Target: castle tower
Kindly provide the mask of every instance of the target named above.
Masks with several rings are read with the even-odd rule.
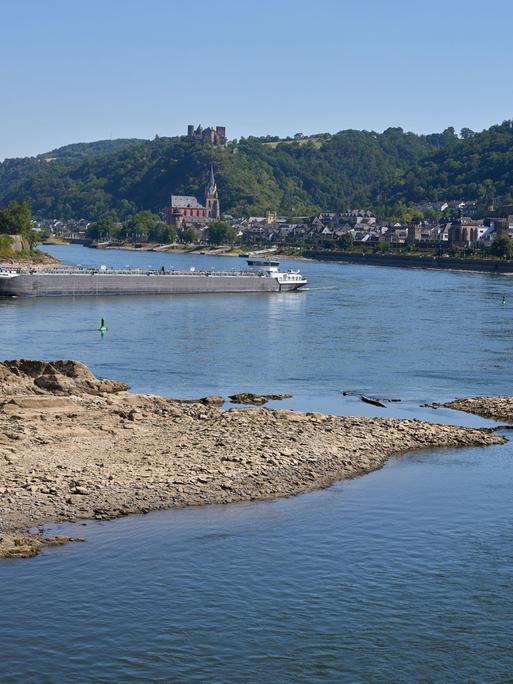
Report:
[[[207,215],[213,219],[220,219],[220,210],[217,187],[214,175],[213,166],[211,163],[210,177],[205,189],[205,206],[207,210]]]

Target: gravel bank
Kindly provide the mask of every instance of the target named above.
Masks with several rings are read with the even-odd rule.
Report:
[[[445,404],[446,407],[474,414],[499,421],[513,422],[513,396],[479,396],[470,398],[456,400]]]
[[[220,410],[203,403],[185,403],[157,396],[129,394],[122,382],[97,380],[84,365],[73,361],[47,362],[15,361],[0,363],[0,539],[0,556],[12,553],[16,536],[26,539],[20,531],[46,522],[112,518],[122,515],[172,507],[274,498],[325,487],[340,479],[354,477],[382,467],[390,456],[426,448],[482,446],[503,443],[505,438],[490,431],[431,424],[415,420],[339,417],[319,414],[261,408]]]

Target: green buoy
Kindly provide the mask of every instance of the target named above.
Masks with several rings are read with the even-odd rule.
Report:
[[[102,319],[101,317],[100,327],[99,329],[102,333],[107,331],[107,327],[105,322],[103,317]]]

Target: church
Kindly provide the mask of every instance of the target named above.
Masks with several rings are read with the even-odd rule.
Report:
[[[166,223],[177,227],[181,227],[186,224],[198,224],[202,225],[220,218],[220,208],[217,187],[212,164],[211,167],[210,176],[205,188],[204,199],[204,204],[201,204],[196,197],[191,196],[171,195],[170,204],[165,211]]]

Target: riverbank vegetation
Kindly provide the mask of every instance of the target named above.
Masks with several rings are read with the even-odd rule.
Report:
[[[88,226],[86,233],[87,239],[98,243],[110,241],[128,242],[134,244],[148,242],[166,244],[175,242],[177,236],[174,227],[163,222],[159,215],[147,211],[132,214],[123,222],[118,222],[115,212],[108,212]]]
[[[34,252],[35,246],[38,240],[38,235],[34,232],[30,206],[27,201],[12,201],[6,206],[0,206],[0,257],[4,258],[21,255],[26,256]]]

